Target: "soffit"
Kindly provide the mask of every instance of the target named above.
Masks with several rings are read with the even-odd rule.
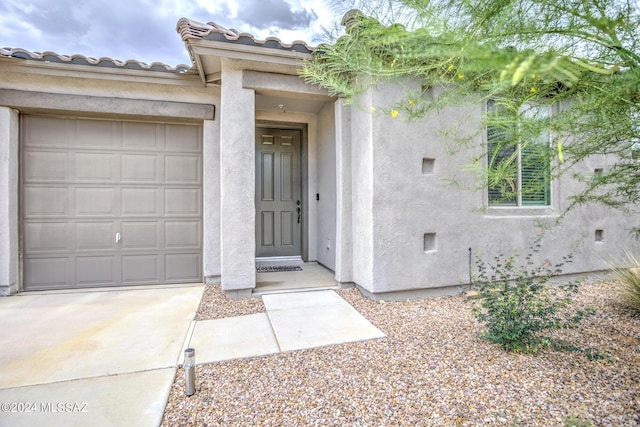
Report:
[[[290,44],[285,43],[274,37],[270,37],[264,40],[257,39],[253,35],[226,28],[212,22],[206,24],[184,18],[178,21],[176,29],[186,46],[190,56],[195,63],[203,83],[219,83],[221,70],[220,59],[227,58],[242,61],[242,69],[285,74],[295,75],[305,59],[310,59],[314,48],[301,41],[296,41]]]
[[[274,95],[262,95],[256,94],[255,101],[255,109],[265,111],[276,111],[284,113],[289,112],[316,113],[322,109],[326,102],[318,100]]]

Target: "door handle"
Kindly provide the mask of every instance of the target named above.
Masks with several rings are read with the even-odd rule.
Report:
[[[297,216],[297,222],[299,225],[301,218],[301,208],[299,207],[296,208]]]
[[[115,242],[118,243],[121,239],[121,233],[117,232],[115,236]]]

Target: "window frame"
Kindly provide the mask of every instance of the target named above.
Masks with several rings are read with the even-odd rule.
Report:
[[[540,190],[544,194],[542,203],[534,201],[527,201],[525,196],[523,201],[523,185],[527,180],[523,178],[523,150],[526,157],[526,147],[523,148],[522,143],[515,145],[509,145],[502,149],[510,149],[512,146],[515,151],[516,174],[515,197],[506,201],[492,199],[492,187],[489,186],[488,177],[485,183],[486,190],[485,194],[486,206],[491,210],[540,210],[546,212],[552,209],[555,201],[553,180],[551,176],[551,159],[547,157],[547,162],[544,166],[544,176],[536,178],[545,180],[544,186]],[[534,115],[542,112],[545,116],[549,116],[553,114],[553,106],[538,106],[526,105],[524,113],[531,111]],[[486,144],[485,169],[489,169],[491,160],[494,156],[489,148],[491,144],[490,137],[490,126],[485,126],[485,132]],[[551,148],[552,136],[549,132],[545,132],[543,137],[546,142],[546,147]],[[485,102],[485,114],[489,114],[491,108],[494,100],[490,99]],[[503,158],[514,155],[512,153],[507,153]],[[494,191],[500,191],[498,187],[494,186]],[[545,142],[539,141],[536,143],[543,143]],[[508,138],[504,136],[501,138]]]

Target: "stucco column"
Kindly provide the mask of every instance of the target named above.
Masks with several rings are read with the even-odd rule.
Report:
[[[205,120],[203,124],[203,246],[203,266],[205,282],[208,284],[220,282],[221,273],[220,215],[220,134],[219,121]]]
[[[255,266],[255,96],[254,91],[242,88],[242,71],[235,61],[221,58],[222,75],[220,117],[220,217],[222,289],[231,297],[247,295],[255,286],[256,277]]]
[[[18,289],[19,256],[18,251],[18,155],[19,121],[18,112],[10,108],[0,107],[0,295],[4,296],[16,293]]]
[[[342,100],[338,100],[335,104],[336,178],[336,234],[335,265],[335,279],[342,283],[353,282],[352,213],[352,192],[351,159],[351,136],[350,109]]]

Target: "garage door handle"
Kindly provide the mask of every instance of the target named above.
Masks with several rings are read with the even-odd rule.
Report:
[[[115,242],[118,243],[121,239],[121,233],[117,232],[119,233],[116,233],[115,238]]]

